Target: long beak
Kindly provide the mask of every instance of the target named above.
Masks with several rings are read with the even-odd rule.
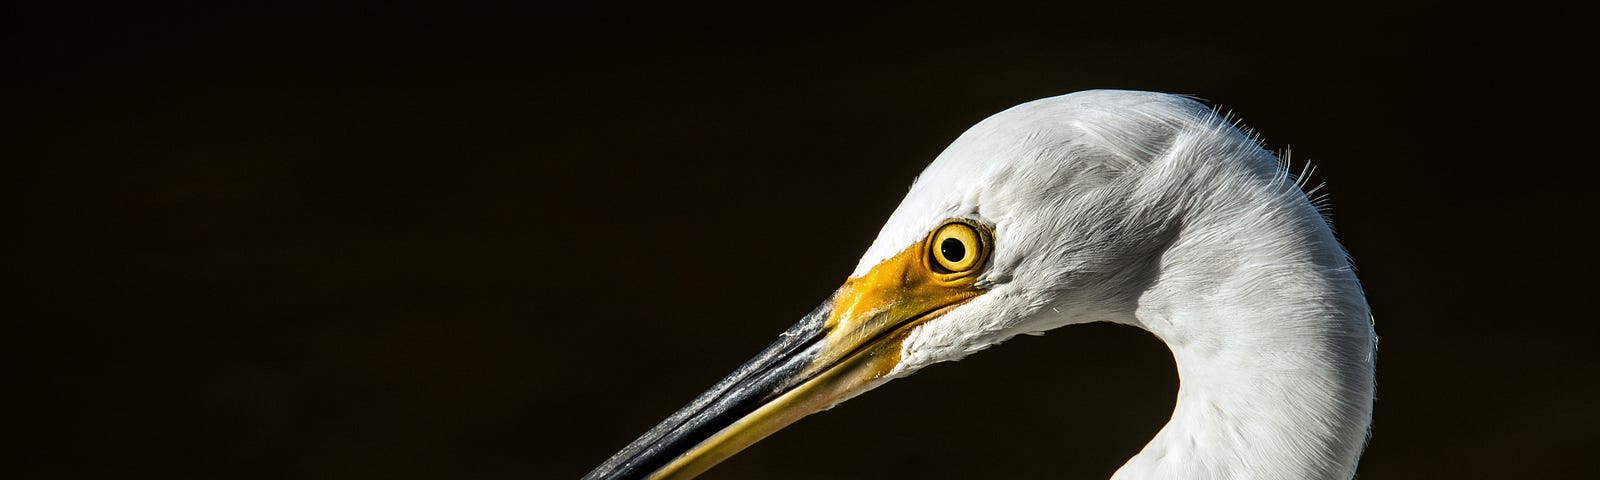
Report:
[[[818,412],[882,384],[900,361],[902,343],[912,329],[982,294],[973,277],[940,273],[928,267],[926,240],[881,263],[861,277],[851,278],[827,301],[779,336],[776,342],[591,472],[584,479],[685,479],[693,477],[760,440],[807,415]]]

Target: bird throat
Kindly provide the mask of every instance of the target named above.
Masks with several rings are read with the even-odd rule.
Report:
[[[1187,251],[1181,241],[1165,254],[1190,261],[1210,254],[1211,271],[1165,277],[1141,298],[1134,323],[1152,332],[1171,348],[1181,381],[1173,416],[1159,434],[1112,478],[1121,480],[1151,478],[1270,478],[1351,479],[1363,446],[1371,416],[1375,341],[1369,312],[1359,285],[1337,245],[1318,241],[1290,242],[1305,251],[1285,253],[1283,244],[1273,245],[1270,252],[1247,247],[1234,250]],[[1304,262],[1267,262],[1253,256],[1270,255],[1309,259]]]

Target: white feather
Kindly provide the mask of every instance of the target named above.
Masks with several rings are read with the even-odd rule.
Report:
[[[1320,213],[1277,158],[1227,119],[1192,100],[1176,95],[1123,91],[1088,91],[1022,104],[988,118],[961,135],[920,176],[855,269],[856,277],[925,236],[948,217],[975,218],[994,226],[994,252],[979,282],[991,291],[914,330],[903,344],[902,362],[889,377],[904,376],[934,362],[955,360],[1014,336],[1077,323],[1108,321],[1146,328],[1172,348],[1182,383],[1170,423],[1114,478],[1261,479],[1351,479],[1367,431],[1372,403],[1375,338],[1366,301],[1348,260]]]

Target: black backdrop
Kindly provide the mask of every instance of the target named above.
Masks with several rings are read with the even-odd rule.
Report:
[[[1210,2],[1189,7],[1072,5],[975,10],[965,5],[830,8],[806,5],[714,9],[603,7],[119,7],[12,5],[5,21],[11,195],[8,263],[15,268],[7,348],[16,478],[576,478],[753,353],[840,284],[920,168],[967,126],[1014,103],[1089,88],[1147,89],[1200,95],[1238,114],[1272,146],[1318,165],[1340,235],[1358,263],[1382,336],[1376,426],[1360,471],[1363,478],[1544,478],[1592,474],[1596,328],[1588,300],[1591,130],[1576,64],[1594,61],[1570,12],[1540,7],[1357,5],[1289,9]],[[1016,340],[956,364],[938,365],[789,428],[711,471],[705,478],[1105,478],[1165,422],[1178,383],[1168,353],[1152,336],[1127,328],[1092,324]]]

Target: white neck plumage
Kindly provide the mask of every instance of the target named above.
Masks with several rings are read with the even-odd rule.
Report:
[[[1281,177],[1235,171],[1234,178],[1254,177],[1197,206],[1187,214],[1208,216],[1190,225],[1207,225],[1208,231],[1183,231],[1162,255],[1160,280],[1140,297],[1132,322],[1161,338],[1172,350],[1182,382],[1172,418],[1156,437],[1116,473],[1114,479],[1351,479],[1369,426],[1373,395],[1374,336],[1369,311],[1351,265],[1325,222],[1294,185]]]
[[[1325,339],[1288,340],[1278,333],[1221,340],[1208,339],[1167,340],[1174,353],[1182,383],[1171,420],[1151,442],[1119,471],[1114,479],[1244,479],[1248,478],[1351,479],[1370,416],[1371,376],[1349,373],[1361,367],[1344,363],[1365,361],[1371,356],[1355,355],[1358,359],[1338,358],[1335,351],[1365,349]]]

